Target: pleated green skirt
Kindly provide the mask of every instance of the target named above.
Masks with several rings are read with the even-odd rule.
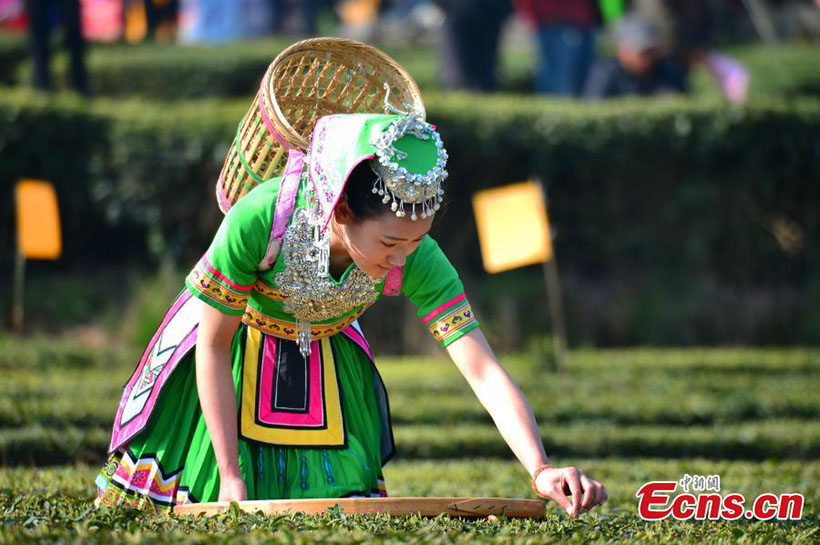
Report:
[[[247,407],[255,396],[242,393],[256,373],[263,378],[263,371],[245,369],[256,355],[247,356],[249,338],[253,335],[267,337],[242,324],[235,334],[232,345],[232,377],[236,389],[240,435],[238,439],[239,466],[246,486],[249,500],[266,499],[323,498],[359,496],[387,496],[381,470],[384,459],[383,435],[389,432],[389,420],[385,423],[386,398],[382,400],[381,380],[369,356],[355,343],[342,333],[328,339],[331,354],[322,354],[326,365],[333,365],[338,386],[338,407],[341,411],[343,443],[324,448],[320,446],[282,446],[291,434],[295,437],[306,432],[300,429],[277,429],[278,445],[252,439],[242,432],[244,416],[260,414],[257,407]],[[194,349],[178,365],[163,388],[146,427],[124,447],[111,454],[96,479],[98,505],[117,505],[141,508],[169,509],[180,503],[218,501],[220,478],[215,455],[199,403],[195,375]],[[326,370],[324,374],[325,420],[332,420],[333,403],[326,398],[335,391]],[[295,347],[292,341],[275,339],[275,343],[291,343]],[[261,403],[257,394],[255,403]]]

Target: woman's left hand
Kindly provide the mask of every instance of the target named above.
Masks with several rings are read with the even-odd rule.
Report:
[[[602,484],[590,478],[576,467],[546,468],[538,474],[535,484],[538,494],[543,497],[553,499],[568,513],[571,518],[575,518],[580,514],[590,510],[596,505],[602,505],[608,497],[606,490]],[[569,495],[573,496],[571,501],[566,497]]]

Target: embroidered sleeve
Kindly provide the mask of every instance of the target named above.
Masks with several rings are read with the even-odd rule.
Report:
[[[479,325],[465,294],[463,286],[454,268],[433,239],[427,235],[413,254],[409,255],[405,264],[402,291],[416,307],[419,315],[436,341],[444,348]]]
[[[268,197],[269,191],[252,191],[229,210],[222,222],[209,248],[186,278],[186,286],[193,295],[221,311],[228,314],[239,315],[243,313],[256,280],[256,269],[264,254],[270,229],[272,202]]]

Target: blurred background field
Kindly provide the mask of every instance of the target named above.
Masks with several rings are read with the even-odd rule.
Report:
[[[820,252],[817,178],[820,106],[817,45],[813,42],[727,45],[726,50],[745,63],[752,77],[747,103],[737,108],[726,104],[705,70],[693,69],[691,94],[679,97],[637,97],[590,103],[532,95],[533,50],[503,48],[499,64],[499,94],[445,92],[437,81],[436,48],[426,45],[396,45],[386,48],[420,81],[431,120],[438,124],[451,155],[449,203],[432,232],[460,273],[494,345],[503,351],[520,350],[548,327],[538,266],[487,277],[481,267],[469,196],[480,189],[539,176],[547,187],[556,253],[564,282],[570,343],[574,345],[696,344],[815,344],[820,342]],[[0,80],[11,84],[0,91],[1,177],[10,181],[26,175],[54,181],[62,206],[65,250],[61,263],[30,263],[30,290],[41,295],[27,312],[32,329],[58,330],[64,325],[100,323],[106,315],[115,329],[122,324],[122,306],[145,304],[160,313],[190,267],[207,246],[221,216],[213,199],[213,185],[237,125],[267,63],[293,39],[283,38],[216,46],[179,46],[164,44],[90,46],[88,61],[92,101],[67,93],[34,96],[25,85],[31,70],[22,36],[0,39]],[[412,353],[435,350],[410,310],[393,301],[370,310],[365,319],[379,353]],[[9,267],[14,250],[11,200],[4,199],[0,216],[0,264]],[[148,290],[158,300],[146,301],[139,292],[144,284],[166,284],[166,290]],[[0,292],[0,313],[7,321],[10,292]],[[60,298],[68,286],[83,297]]]
[[[210,98],[242,98],[242,104],[257,90],[261,76],[275,55],[294,41],[293,37],[277,37],[217,45],[179,45],[158,43],[128,44],[94,44],[89,47],[87,59],[92,94],[96,96],[133,97],[170,101]],[[774,44],[755,43],[728,45],[724,50],[748,66],[753,75],[761,75],[749,89],[749,99],[816,96],[820,88],[820,77],[812,67],[817,57],[817,46],[814,42],[797,42]],[[502,49],[497,68],[499,93],[532,94],[536,54],[526,43],[515,42]],[[408,70],[424,92],[442,90],[435,45],[397,44],[381,47]],[[31,78],[32,66],[25,35],[0,33],[0,81],[12,85],[27,85]],[[720,98],[719,90],[709,81],[705,70],[697,70],[694,77],[691,99]],[[55,52],[54,71],[58,75],[64,72],[69,60],[65,52]],[[59,76],[54,85],[65,90],[70,89],[70,82]]]
[[[820,51],[816,33],[783,32],[775,42],[759,39],[741,2],[713,2],[730,6],[715,36],[715,46],[748,69],[750,83],[744,103],[729,103],[704,66],[691,69],[688,94],[593,101],[535,95],[538,53],[527,27],[509,23],[502,34],[495,92],[454,91],[442,82],[441,29],[411,37],[395,30],[363,36],[389,53],[414,76],[450,154],[447,205],[431,232],[458,270],[488,339],[532,404],[550,457],[562,465],[577,465],[605,484],[611,497],[606,507],[571,522],[550,503],[544,522],[363,519],[334,515],[275,518],[230,514],[211,520],[157,519],[141,514],[91,510],[94,476],[103,459],[122,386],[190,268],[205,251],[221,219],[213,186],[238,125],[271,59],[299,37],[285,33],[226,43],[180,45],[160,36],[137,43],[90,43],[86,52],[87,96],[71,91],[68,54],[54,49],[54,92],[32,92],[34,66],[25,34],[0,31],[0,270],[10,271],[16,250],[12,187],[19,177],[43,178],[54,182],[61,207],[64,251],[59,262],[27,262],[26,333],[10,334],[11,274],[2,274],[0,311],[0,543],[76,541],[89,542],[324,542],[524,543],[605,541],[791,543],[816,541],[820,437],[820,112]],[[528,479],[460,374],[435,346],[408,301],[386,297],[361,319],[390,396],[398,457],[384,468],[390,495],[487,495],[533,497]],[[470,199],[474,191],[537,177],[544,183],[564,295],[570,348],[565,373],[556,373],[541,269],[537,265],[489,276],[482,267]],[[721,474],[723,493],[801,492],[807,501],[802,522],[643,522],[637,517],[635,491],[649,480],[677,480],[684,474]],[[818,20],[816,3],[765,2],[783,24],[796,5]],[[337,33],[334,12],[325,6],[319,17],[319,33]],[[599,28],[598,56],[612,57],[614,46]]]

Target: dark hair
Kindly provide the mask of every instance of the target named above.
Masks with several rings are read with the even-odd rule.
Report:
[[[379,217],[384,214],[392,212],[389,204],[382,203],[383,196],[372,192],[377,176],[370,166],[370,160],[365,160],[354,168],[348,179],[342,194],[352,212],[356,222]],[[442,216],[447,203],[446,199],[436,216]]]
[[[346,200],[354,216],[355,221],[362,221],[380,216],[391,211],[390,206],[381,202],[383,197],[372,191],[377,176],[370,167],[369,160],[365,160],[355,167],[351,173],[344,188],[342,195]]]

